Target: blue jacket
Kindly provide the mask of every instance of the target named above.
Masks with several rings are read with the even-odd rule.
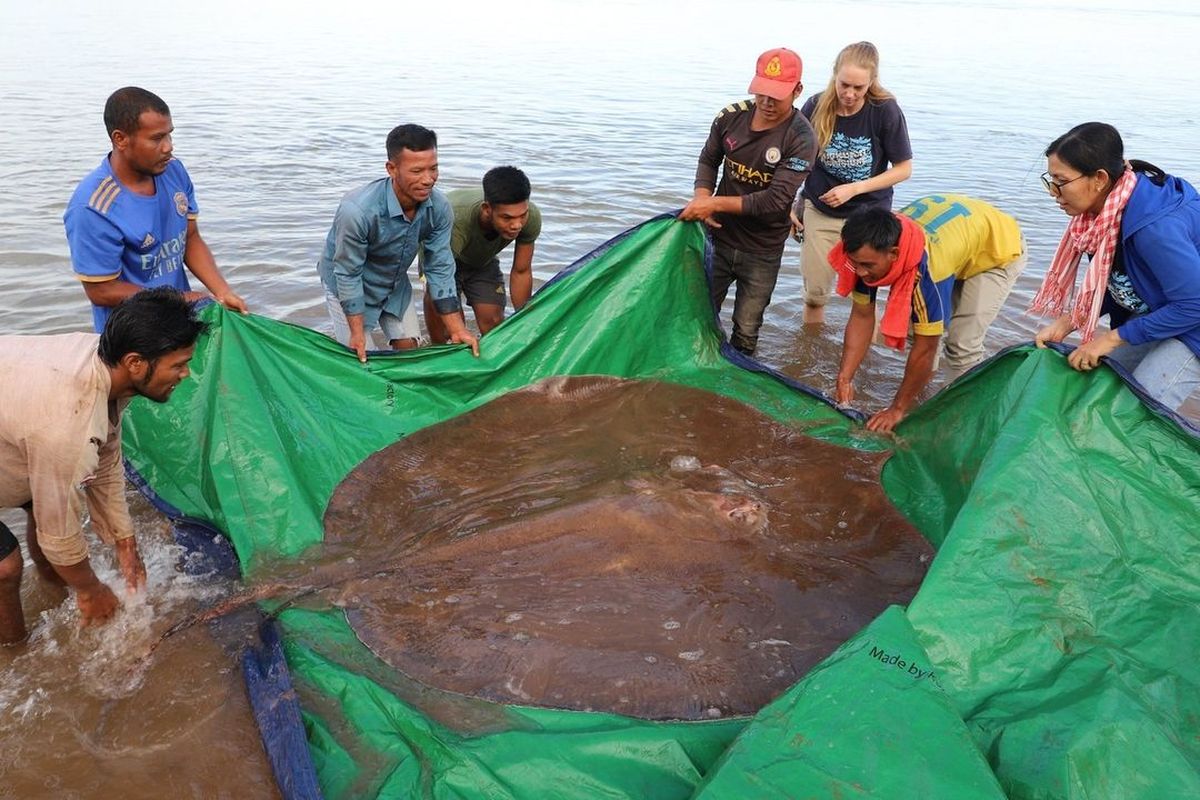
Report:
[[[1124,210],[1121,231],[1124,265],[1133,288],[1149,307],[1151,311],[1129,319],[1117,329],[1121,338],[1133,345],[1173,338],[1179,339],[1200,357],[1200,196],[1192,185],[1179,177],[1167,176],[1163,186],[1158,186],[1143,174],[1139,174],[1137,184]]]

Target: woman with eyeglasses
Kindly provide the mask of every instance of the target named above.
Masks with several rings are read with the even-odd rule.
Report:
[[[845,46],[836,57],[830,81],[823,92],[806,100],[800,112],[810,120],[818,140],[817,159],[792,208],[793,235],[802,240],[801,267],[805,290],[804,324],[823,323],[825,306],[831,297],[836,275],[827,260],[828,253],[838,243],[843,222],[857,208],[878,207],[891,211],[894,186],[912,176],[912,153],[906,120],[896,98],[879,83],[879,52],[872,43],[864,41]]]
[[[1112,125],[1090,121],[1077,126],[1052,142],[1046,150],[1048,169],[1041,179],[1062,210],[1072,218],[1030,311],[1058,317],[1036,335],[1036,345],[1062,341],[1078,329],[1083,343],[1068,356],[1069,365],[1084,372],[1095,368],[1104,355],[1126,367],[1152,398],[1176,411],[1200,383],[1200,197],[1191,184],[1143,161],[1125,161],[1122,137]],[[1078,292],[1070,303],[1082,254],[1091,257]],[[1108,314],[1111,330],[1096,332],[1097,318]]]

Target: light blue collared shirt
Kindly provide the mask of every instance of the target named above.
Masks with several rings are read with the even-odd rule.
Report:
[[[429,199],[419,205],[411,222],[403,213],[389,177],[383,177],[347,194],[340,203],[321,258],[318,263],[318,270],[326,289],[338,297],[346,315],[363,315],[364,329],[376,327],[383,310],[402,318],[411,300],[412,291],[407,271],[421,246],[425,249],[424,271],[435,308],[441,315],[461,309],[455,282],[455,268],[450,242],[453,225],[453,210],[443,194],[434,188]]]

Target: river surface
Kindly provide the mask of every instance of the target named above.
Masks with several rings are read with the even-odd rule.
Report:
[[[544,222],[534,266],[539,283],[616,234],[658,213],[682,207],[689,197],[697,156],[715,112],[744,95],[759,51],[783,44],[804,56],[806,96],[825,87],[835,52],[850,41],[869,38],[882,52],[881,77],[906,112],[915,154],[913,178],[896,188],[897,205],[934,190],[965,193],[991,201],[1020,219],[1030,246],[1030,265],[990,333],[988,351],[1030,339],[1040,322],[1024,313],[1066,222],[1038,181],[1046,143],[1076,123],[1099,118],[1118,126],[1129,152],[1195,182],[1200,179],[1200,98],[1194,86],[1200,18],[1192,2],[922,2],[918,0],[801,3],[771,0],[736,6],[709,0],[657,3],[531,0],[520,4],[440,4],[220,2],[119,8],[72,0],[38,4],[0,0],[0,257],[6,290],[0,297],[0,331],[32,334],[88,329],[91,315],[71,271],[61,217],[74,186],[108,152],[101,114],[106,95],[121,85],[138,84],[159,93],[172,107],[176,150],[195,182],[202,230],[229,280],[259,314],[328,331],[315,263],[340,195],[384,173],[384,137],[399,122],[419,122],[439,132],[442,189],[474,186],[488,167],[511,162],[529,173]],[[104,632],[76,632],[71,610],[27,571],[24,594],[36,635],[30,643],[0,654],[0,797],[100,797],[120,786],[124,797],[273,795],[229,644],[201,630],[160,658],[162,666],[130,665],[127,652],[222,590],[184,578],[172,568],[178,556],[154,513],[145,508],[136,515],[150,569],[151,589]],[[821,330],[802,330],[798,247],[789,242],[784,269],[760,339],[760,359],[820,389],[831,390],[846,307],[838,303]],[[902,373],[901,358],[875,350],[864,365],[859,402],[867,411],[887,403]],[[23,514],[4,513],[19,532]]]

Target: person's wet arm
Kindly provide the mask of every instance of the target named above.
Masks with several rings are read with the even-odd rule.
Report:
[[[1096,334],[1089,342],[1083,343],[1068,354],[1068,364],[1074,369],[1084,371],[1096,368],[1099,364],[1102,357],[1106,356],[1124,343],[1116,329]]]
[[[719,120],[715,120],[700,154],[695,175],[693,197],[680,214],[678,219],[703,221],[714,227],[720,227],[711,217],[720,210],[714,196],[717,183],[718,170],[724,159],[724,151],[722,143],[722,129],[718,124]],[[738,199],[737,211],[732,213],[740,213],[740,199]],[[728,200],[738,198],[722,198]]]
[[[716,189],[718,170],[724,159],[725,155],[722,142],[723,128],[718,124],[720,120],[714,120],[705,143],[699,156],[694,181],[694,196],[699,197],[702,190],[705,196],[711,196]]]
[[[199,232],[197,220],[193,216],[188,221],[184,258],[184,262],[188,269],[209,291],[216,300],[228,309],[242,313],[247,313],[247,307],[244,300],[231,290],[216,264],[213,254]]]
[[[791,235],[795,236],[804,230],[803,218],[804,206],[803,190],[804,182],[802,180],[795,193],[789,213],[789,217],[791,224]]]
[[[365,328],[363,318],[365,311],[364,271],[369,245],[367,224],[355,206],[344,203],[339,205],[334,222],[334,249],[331,260],[337,296],[347,320],[349,331],[349,348],[354,350],[361,362],[366,363],[366,351]]]
[[[898,104],[892,102],[884,104],[881,128],[877,134],[879,145],[882,149],[884,158],[889,167],[879,174],[861,180],[834,186],[819,199],[833,208],[842,205],[859,194],[890,188],[911,177],[913,154],[905,117]]]
[[[1061,342],[1074,331],[1075,327],[1070,314],[1062,314],[1049,324],[1042,327],[1035,336],[1035,345],[1039,348],[1045,348],[1048,343],[1057,343]]]
[[[455,264],[451,248],[453,218],[447,203],[445,208],[435,206],[431,233],[423,243],[425,256],[424,266],[427,290],[432,297],[434,307],[448,333],[450,342],[469,345],[474,355],[479,356],[478,340],[466,327],[462,313],[455,278]]]
[[[532,267],[535,245],[531,243],[525,243],[517,242],[514,248],[513,261],[509,279],[511,296],[514,309],[519,310],[527,303],[532,293]]]
[[[112,307],[141,290],[140,286],[120,279],[123,269],[122,258],[124,244],[120,230],[106,218],[89,208],[72,208],[67,212],[65,223],[72,264],[77,277],[81,282],[88,300],[96,306]]]
[[[142,290],[142,287],[135,284],[117,279],[102,281],[83,281],[83,286],[88,300],[96,306],[114,307],[128,297]],[[192,300],[197,298],[188,298]]]
[[[145,584],[146,574],[137,546],[133,526],[125,496],[125,478],[122,465],[120,424],[118,423],[113,435],[100,447],[98,467],[94,478],[84,492],[93,527],[102,541],[113,546],[118,556],[118,565],[127,586],[132,591],[139,589]]]
[[[744,208],[742,196],[719,196],[701,193],[706,190],[697,190],[697,195],[688,204],[679,215],[680,220],[696,220],[708,222],[714,227],[721,227],[711,219],[713,215],[719,213],[742,214]]]
[[[845,328],[840,366],[836,381],[835,401],[843,405],[853,402],[855,395],[853,380],[869,348],[875,325],[875,303],[863,297],[854,297],[849,318]]]
[[[893,165],[883,172],[870,178],[834,186],[819,199],[824,202],[834,207],[844,204],[854,197],[862,194],[892,187],[910,178],[912,173],[912,158]]]
[[[82,493],[78,488],[83,467],[79,460],[78,438],[69,431],[60,431],[48,438],[37,437],[29,442],[27,454],[33,507],[38,529],[38,543],[51,566],[74,592],[84,624],[103,622],[114,613],[118,605],[115,595],[96,575],[90,564],[87,545],[80,522],[83,507]]]
[[[905,117],[898,104],[892,104],[886,113],[883,129],[880,134],[880,141],[885,159],[890,166],[884,171],[861,182],[861,193],[893,187],[911,177],[913,153]]]
[[[912,159],[892,165],[885,171],[877,175],[859,182],[860,193],[864,193],[892,187],[910,178],[912,174]]]
[[[880,432],[891,432],[899,422],[903,420],[916,404],[920,395],[931,379],[938,346],[941,339],[941,335],[926,335],[914,334],[912,347],[907,360],[901,384],[890,406],[886,409],[872,416],[866,425],[869,430]]]

